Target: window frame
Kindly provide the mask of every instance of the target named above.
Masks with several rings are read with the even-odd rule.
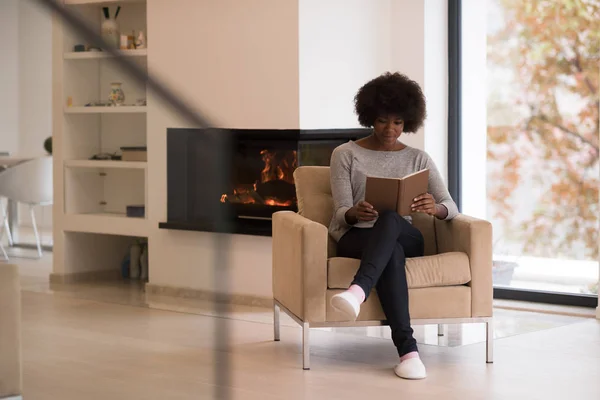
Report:
[[[462,122],[461,118],[462,96],[461,88],[462,82],[462,0],[448,0],[448,144],[447,154],[448,158],[448,188],[451,195],[461,212],[462,172]],[[586,307],[598,307],[598,296],[592,295],[544,291],[494,286],[493,291],[495,299],[513,300],[560,305]]]

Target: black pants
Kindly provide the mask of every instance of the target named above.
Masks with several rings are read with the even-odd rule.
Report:
[[[353,228],[341,237],[337,246],[337,256],[361,259],[360,267],[354,278],[353,284],[360,286],[368,298],[373,287],[375,287],[384,312],[392,332],[392,338],[400,356],[417,350],[417,346],[410,323],[408,289],[405,266],[406,258],[423,256],[424,250],[424,240],[420,231],[395,212],[385,212],[380,215],[373,228]]]

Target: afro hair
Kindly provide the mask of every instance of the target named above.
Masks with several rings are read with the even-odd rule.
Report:
[[[418,83],[412,80],[403,74],[386,72],[363,85],[359,90],[354,98],[355,108],[359,123],[363,126],[370,127],[374,125],[376,119],[381,116],[394,115],[400,116],[404,122],[404,132],[415,132],[422,126],[426,116],[426,104],[425,97]]]

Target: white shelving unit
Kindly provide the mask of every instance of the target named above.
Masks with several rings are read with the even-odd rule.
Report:
[[[106,52],[97,52],[90,51],[86,52],[68,52],[64,53],[63,58],[66,60],[85,60],[106,59],[114,58],[110,53]],[[119,50],[118,53],[120,56],[133,57],[147,57],[147,49],[135,49],[133,50]]]
[[[125,114],[142,113],[146,113],[146,106],[121,106],[117,107],[105,106],[65,106],[64,113],[67,114]]]
[[[66,232],[102,234],[138,237],[145,237],[148,227],[146,219],[126,217],[124,214],[110,213],[91,213],[89,214],[68,215],[65,219],[64,229]]]
[[[64,5],[100,5],[105,6],[117,4],[140,3],[145,3],[145,0],[64,0]]]
[[[147,162],[128,161],[106,160],[67,160],[63,163],[66,168],[82,168],[105,169],[147,169]]]
[[[54,121],[53,145],[55,206],[54,211],[54,274],[57,280],[69,280],[69,276],[120,268],[124,249],[137,238],[147,237],[148,228],[147,163],[115,160],[96,160],[90,158],[99,154],[117,155],[122,147],[147,146],[147,106],[137,106],[146,96],[146,87],[138,85],[114,63],[114,58],[106,51],[73,52],[76,44],[88,45],[77,35],[55,18],[53,27]],[[63,5],[85,20],[87,25],[99,33],[103,19],[102,7],[109,7],[110,15],[114,16],[117,6],[121,7],[117,21],[123,34],[136,35],[141,30],[147,35],[146,1],[142,0],[63,0]],[[125,104],[121,106],[84,106],[108,100],[112,82],[121,82],[125,96]],[[147,72],[148,49],[119,50],[119,54],[130,58]],[[145,217],[130,217],[126,215],[127,207],[145,205]]]

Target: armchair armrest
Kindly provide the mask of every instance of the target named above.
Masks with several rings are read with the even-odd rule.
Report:
[[[303,321],[312,322],[323,322],[326,318],[327,264],[327,255],[328,233],[327,227],[290,211],[281,211],[273,214],[273,243],[272,248],[273,270],[273,297],[287,308]]]
[[[18,270],[17,265],[6,264],[0,265],[0,398],[20,395],[22,390],[21,365],[21,330],[20,326],[21,318],[21,297]]]
[[[463,252],[468,255],[471,269],[471,287],[472,317],[487,317],[492,316],[493,290],[492,279],[492,226],[490,222],[461,214],[449,221],[435,219],[435,228],[438,251],[440,253],[456,251]]]

